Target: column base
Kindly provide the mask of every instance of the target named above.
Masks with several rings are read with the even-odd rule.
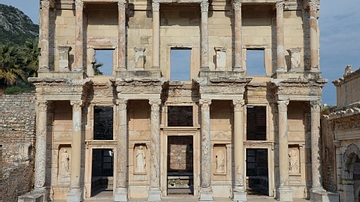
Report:
[[[246,194],[246,192],[242,189],[238,187],[237,187],[233,189],[233,201],[236,202],[243,202],[247,201]]]
[[[47,200],[47,190],[44,188],[40,188],[42,189],[36,189],[32,191],[22,195],[18,197],[18,202],[46,202]]]
[[[154,201],[158,202],[161,201],[161,190],[158,188],[150,188],[148,194],[148,201]]]
[[[312,188],[310,194],[311,201],[316,202],[339,202],[339,193],[336,193],[328,192],[321,187],[319,188]]]
[[[82,201],[81,196],[81,192],[79,188],[75,189],[71,189],[71,187],[67,195],[67,202],[78,202]]]
[[[278,189],[278,197],[279,201],[284,202],[292,202],[293,200],[292,192],[293,192],[291,188],[289,187],[282,187]]]
[[[201,188],[200,191],[200,196],[199,200],[202,201],[213,201],[212,193],[212,189],[210,188]]]
[[[201,66],[200,71],[210,71],[210,68],[208,67],[202,67]]]
[[[114,196],[114,202],[124,202],[128,201],[127,192],[127,188],[116,188]]]
[[[243,74],[244,71],[242,67],[233,67],[233,71],[236,72],[242,72]]]

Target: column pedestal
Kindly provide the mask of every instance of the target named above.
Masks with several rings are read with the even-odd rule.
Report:
[[[284,202],[291,202],[293,201],[292,190],[289,186],[280,187],[278,190],[278,194],[280,196],[278,197],[279,201]]]
[[[201,188],[200,191],[200,199],[198,200],[203,201],[213,201],[212,193],[212,189],[209,187],[207,188]]]
[[[117,202],[124,202],[128,201],[127,193],[127,191],[128,193],[127,188],[116,188],[114,196],[114,201]]]
[[[150,189],[148,193],[148,201],[161,201],[161,190],[158,188],[150,188]]]
[[[82,201],[81,198],[81,193],[80,189],[70,189],[67,195],[67,202],[78,202]]]

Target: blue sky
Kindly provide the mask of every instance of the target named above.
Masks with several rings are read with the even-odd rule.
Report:
[[[341,77],[344,73],[345,65],[352,64],[354,71],[360,68],[360,0],[321,0],[319,24],[320,24],[321,47],[320,58],[320,66],[323,78],[326,78],[330,81],[325,86],[323,90],[323,103],[327,103],[329,105],[336,105],[336,96],[335,87],[331,82]],[[1,4],[11,5],[20,9],[32,19],[34,23],[38,23],[38,18],[39,0],[0,0]]]

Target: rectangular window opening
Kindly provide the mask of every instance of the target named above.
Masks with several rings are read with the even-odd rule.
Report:
[[[187,48],[172,48],[170,52],[170,57],[171,55],[170,62],[170,80],[173,81],[190,81],[190,75],[191,49]]]
[[[168,109],[168,126],[193,126],[193,107],[191,106],[169,106]]]
[[[266,140],[266,107],[264,106],[247,106],[247,140]]]
[[[114,50],[95,50],[95,63],[93,63],[94,75],[97,76],[112,76],[113,74],[113,66],[114,68],[113,60],[113,56]]]
[[[95,106],[94,109],[94,140],[113,140],[113,107],[111,106]]]
[[[264,49],[247,49],[246,52],[246,73],[247,75],[258,76],[266,76],[265,62],[264,53]]]

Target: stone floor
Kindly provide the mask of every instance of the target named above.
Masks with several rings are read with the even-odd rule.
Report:
[[[162,201],[171,202],[193,202],[198,201],[198,197],[197,196],[187,195],[169,195],[171,196],[164,197],[163,196]],[[102,191],[93,197],[84,201],[88,202],[113,202],[113,195],[112,191]],[[248,195],[247,197],[247,201],[250,202],[275,202],[276,200],[272,197],[257,195]],[[231,201],[231,199],[227,198],[214,198],[214,201],[224,202]],[[132,199],[128,201],[135,202],[144,202],[148,200],[144,199]],[[294,199],[294,202],[309,202],[308,200],[300,199]]]

